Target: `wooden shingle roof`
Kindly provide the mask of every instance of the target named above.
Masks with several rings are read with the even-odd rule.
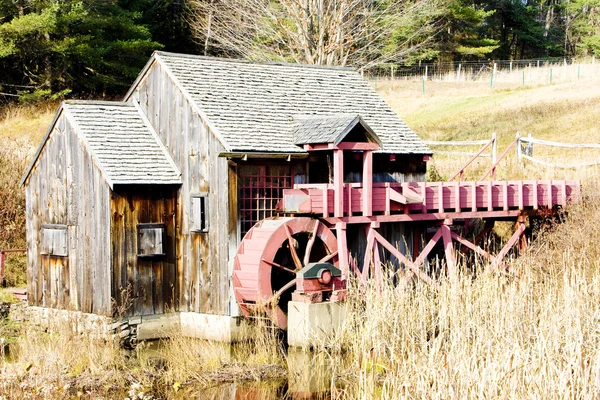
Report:
[[[141,111],[131,103],[96,101],[66,101],[61,106],[56,116],[63,114],[68,120],[101,171],[111,188],[119,184],[181,184],[181,174],[168,152]],[[23,180],[24,183],[36,162],[54,126],[51,126]]]
[[[362,126],[368,138],[381,145],[380,140],[368,125],[364,122],[360,116],[352,115],[337,115],[333,116],[295,116],[294,135],[294,141],[297,145],[325,143],[333,143],[337,145],[350,131],[358,125]]]
[[[288,152],[293,153],[305,151],[294,140],[295,115],[334,115],[339,114],[361,116],[383,143],[382,152],[413,154],[432,154],[430,150],[354,69],[335,67],[319,67],[295,64],[275,63],[261,64],[229,59],[156,52],[153,57],[205,115],[228,151]]]

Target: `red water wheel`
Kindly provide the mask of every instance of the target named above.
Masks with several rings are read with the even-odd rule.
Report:
[[[337,266],[338,262],[337,240],[333,232],[318,220],[306,217],[298,218],[273,218],[260,221],[246,234],[241,243],[234,261],[233,283],[236,299],[245,317],[265,315],[272,320],[275,325],[283,329],[287,329],[287,305],[296,286],[296,272],[310,262],[328,262]]]

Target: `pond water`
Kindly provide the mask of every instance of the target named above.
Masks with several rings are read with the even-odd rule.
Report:
[[[182,399],[192,398],[212,400],[229,399],[259,400],[282,399],[314,399],[325,400],[331,398],[331,384],[333,376],[329,363],[329,357],[323,353],[316,353],[288,347],[286,358],[288,375],[284,378],[261,380],[249,380],[244,377],[238,382],[233,382],[208,384],[209,387],[195,388],[192,384],[173,397]],[[145,344],[142,351],[146,352],[146,356],[154,357],[156,362],[160,363],[162,342],[156,341]],[[231,355],[231,359],[222,361],[237,362],[244,360],[238,360],[232,345],[223,344],[224,349]]]

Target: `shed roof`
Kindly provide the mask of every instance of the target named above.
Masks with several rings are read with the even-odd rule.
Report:
[[[65,101],[56,115],[64,114],[80,137],[111,188],[119,184],[181,184],[181,174],[166,149],[141,111],[131,103],[119,102],[91,101]],[[41,153],[46,142],[54,127],[53,122],[23,180],[26,180]]]
[[[237,60],[159,52],[155,52],[152,58],[163,66],[174,81],[205,115],[228,151],[294,152],[305,152],[294,140],[295,123],[293,115],[330,115],[341,114],[360,115],[382,141],[382,152],[417,154],[431,154],[431,151],[383,100],[357,71],[349,68],[333,67],[320,67],[296,64],[276,63],[255,63]],[[146,70],[153,64],[151,59]]]
[[[344,137],[358,125],[362,126],[368,139],[381,145],[380,140],[368,125],[364,122],[360,116],[354,115],[335,115],[333,116],[295,116],[294,137],[294,142],[298,145],[308,144],[329,143],[337,144],[344,139]]]

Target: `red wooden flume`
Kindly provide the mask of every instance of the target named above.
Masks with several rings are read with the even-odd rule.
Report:
[[[333,178],[331,183],[307,184],[295,184],[292,189],[283,190],[283,197],[277,208],[281,216],[258,222],[246,235],[240,245],[234,264],[233,282],[236,298],[245,316],[261,315],[271,319],[275,325],[285,329],[287,325],[287,304],[297,287],[311,287],[316,292],[327,292],[327,287],[320,288],[309,285],[297,285],[297,279],[305,279],[299,272],[313,262],[326,263],[339,268],[345,277],[351,270],[364,281],[369,278],[383,279],[380,256],[380,246],[398,260],[404,270],[404,280],[416,277],[429,284],[435,284],[435,279],[420,268],[439,241],[443,243],[447,274],[451,279],[457,276],[454,243],[458,243],[464,250],[472,250],[488,262],[491,271],[502,264],[504,258],[516,243],[526,244],[523,237],[528,217],[552,216],[569,203],[578,201],[582,194],[580,181],[554,180],[484,181],[458,182],[403,182],[381,183],[373,182],[373,151],[379,149],[376,143],[344,143],[305,147],[307,151],[333,150]],[[471,242],[452,230],[455,220],[465,221],[470,219],[483,219],[485,223],[484,233],[489,231],[495,221],[515,221],[515,233],[497,255],[492,255],[478,245],[481,235]],[[409,257],[380,233],[385,224],[417,222],[434,229],[433,237],[423,246],[417,246]],[[350,264],[353,254],[349,253],[347,232],[352,225],[364,230],[366,245],[362,251],[361,268]],[[344,183],[344,156],[346,152],[362,152],[362,182]],[[318,301],[324,301],[322,296],[307,296]],[[324,297],[336,300],[344,296]]]

